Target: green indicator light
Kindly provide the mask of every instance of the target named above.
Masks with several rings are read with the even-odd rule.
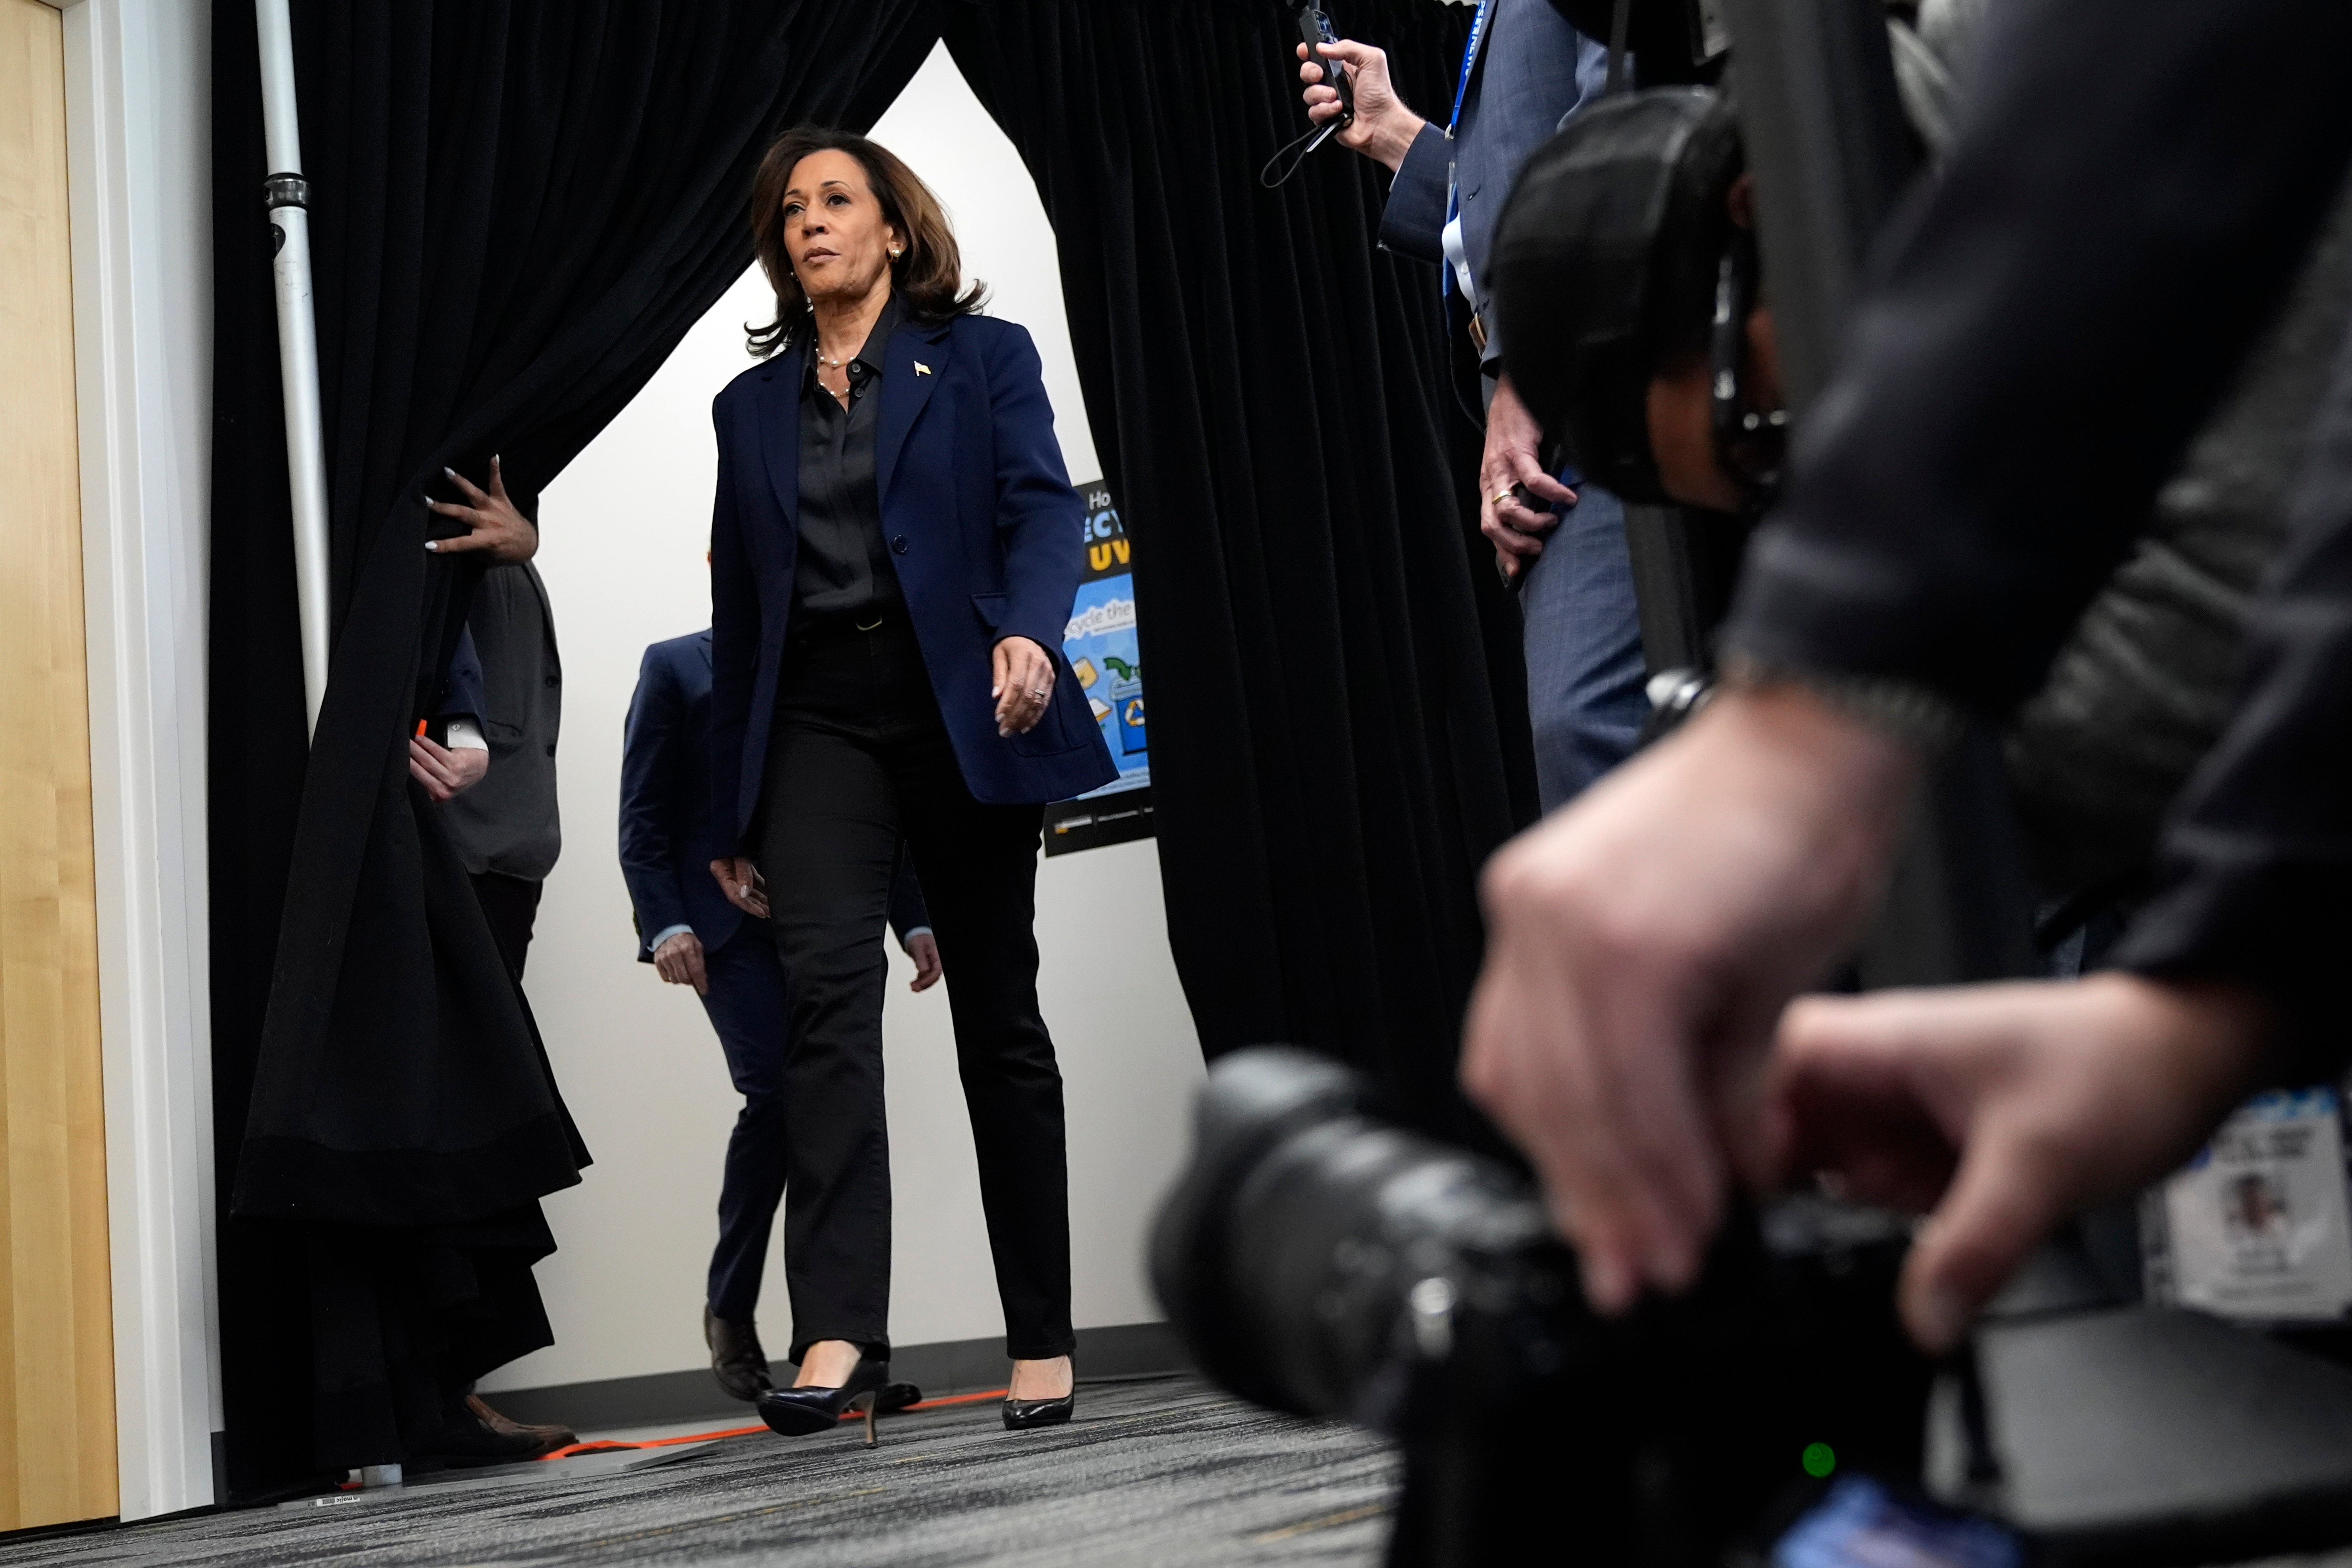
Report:
[[[1801,1455],[1801,1465],[1807,1475],[1816,1479],[1826,1478],[1835,1470],[1837,1460],[1833,1450],[1827,1443],[1814,1442],[1805,1447]]]

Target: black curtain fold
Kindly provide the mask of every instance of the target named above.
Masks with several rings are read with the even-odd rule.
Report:
[[[434,1417],[430,1392],[547,1342],[530,1264],[551,1247],[536,1204],[585,1163],[522,999],[498,964],[462,869],[404,771],[405,739],[455,641],[479,567],[427,554],[425,494],[446,463],[481,481],[493,451],[527,512],[540,489],[621,408],[751,259],[742,205],[758,153],[778,128],[801,119],[867,126],[916,71],[937,37],[929,0],[446,0],[298,5],[295,32],[325,405],[336,626],[332,681],[314,741],[306,748],[290,546],[254,26],[249,7],[215,10],[215,370],[210,696],[215,1105],[222,1216],[221,1309],[231,1489],[245,1493],[331,1468],[397,1458]]]
[[[1329,145],[1277,191],[1261,186],[1260,166],[1306,125],[1297,93],[1295,10],[1278,0],[968,0],[946,13],[953,58],[1028,164],[1056,231],[1062,279],[1090,423],[1137,554],[1139,630],[1151,710],[1155,816],[1174,957],[1207,1052],[1279,1038],[1314,1045],[1365,1068],[1426,1122],[1459,1134],[1471,1127],[1452,1080],[1455,1039],[1483,942],[1474,889],[1478,866],[1535,808],[1517,614],[1475,534],[1476,433],[1439,308],[1435,271],[1376,247],[1387,178],[1364,158]],[[1402,97],[1440,120],[1450,103],[1471,9],[1433,0],[1355,0],[1335,19],[1348,36],[1385,47]]]

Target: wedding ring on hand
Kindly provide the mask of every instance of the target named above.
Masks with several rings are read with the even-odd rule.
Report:
[[[1042,701],[1046,699],[1048,692],[1046,689],[1032,689],[1029,694],[1035,700]]]
[[[1514,492],[1514,487],[1505,487],[1495,492],[1489,499],[1492,504],[1499,506],[1511,500]]]

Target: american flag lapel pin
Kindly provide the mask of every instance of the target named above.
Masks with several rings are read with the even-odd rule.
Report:
[[[913,363],[916,374],[919,376],[932,374],[930,367],[921,362],[918,361]]]

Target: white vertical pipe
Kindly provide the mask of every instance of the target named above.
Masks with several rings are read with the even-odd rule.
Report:
[[[310,258],[307,223],[307,186],[302,175],[289,0],[256,0],[268,178],[264,188],[274,244],[273,272],[279,329],[281,370],[308,725],[314,733],[328,679],[331,647],[327,491]]]
[[[311,268],[307,219],[308,183],[303,179],[289,0],[256,0],[268,169],[264,198],[273,232],[273,275],[278,322],[297,589],[309,731],[314,733],[328,680],[331,647],[327,490]],[[369,1489],[402,1485],[401,1465],[366,1466],[359,1477]]]

